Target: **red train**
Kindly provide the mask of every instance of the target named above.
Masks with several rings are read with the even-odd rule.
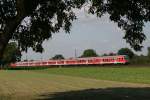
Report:
[[[24,61],[13,63],[10,65],[12,68],[27,66],[58,66],[63,65],[61,66],[66,65],[64,66],[71,65],[97,65],[112,64],[125,64],[129,62],[128,56],[124,55],[119,55],[115,56],[111,56],[95,57],[79,58],[70,59],[56,60],[39,61]]]

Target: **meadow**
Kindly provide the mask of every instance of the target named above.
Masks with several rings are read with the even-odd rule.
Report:
[[[52,68],[37,70],[0,70],[0,100],[150,100],[150,67],[146,66],[137,67],[135,66],[118,66],[90,67],[74,67],[76,66],[69,68]]]
[[[88,78],[96,79],[101,80],[108,80],[115,81],[126,82],[139,83],[143,83],[150,84],[150,67],[143,67],[127,66],[108,66],[104,67],[84,67],[78,68],[80,67],[63,68],[56,68],[41,70],[37,72],[52,74],[60,75],[73,76]]]

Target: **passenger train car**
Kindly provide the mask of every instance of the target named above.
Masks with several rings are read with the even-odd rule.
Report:
[[[10,65],[12,68],[25,67],[26,65],[26,67],[30,66],[28,67],[42,66],[40,67],[45,66],[49,67],[54,66],[61,66],[76,65],[98,65],[113,64],[125,64],[129,63],[129,61],[128,56],[124,55],[119,55],[115,56],[108,56],[98,57],[94,57],[78,58],[69,59],[57,60],[49,60],[45,61],[47,60],[43,61],[24,61],[13,63]]]

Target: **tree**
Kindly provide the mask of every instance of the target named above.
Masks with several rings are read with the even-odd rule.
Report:
[[[134,54],[131,49],[127,48],[120,48],[122,49],[118,50],[118,55],[127,55],[131,60],[133,58]]]
[[[106,53],[105,53],[100,56],[110,56]]]
[[[107,54],[108,53],[105,53],[100,56],[114,56],[118,54],[111,52]]]
[[[12,43],[9,43],[5,49],[3,59],[1,59],[1,62],[3,65],[8,64],[12,62],[20,61],[21,60],[21,56],[22,56],[20,51],[17,47],[16,43],[14,42],[10,42]]]
[[[150,47],[147,48],[148,52],[148,55],[147,55],[150,59]]]
[[[79,7],[81,3],[82,5],[82,0],[78,2],[74,1],[64,0],[1,0],[0,3],[0,57],[1,59],[5,48],[9,41],[10,40],[14,40],[18,42],[18,45],[22,52],[23,51],[27,51],[27,48],[31,47],[34,51],[38,52],[42,52],[43,51],[42,44],[44,40],[49,39],[52,35],[52,33],[56,33],[57,32],[62,28],[67,32],[69,32],[70,31],[71,23],[74,19],[76,19],[75,15],[72,10],[72,8]]]
[[[63,55],[59,54],[58,54],[53,57],[52,58],[53,60],[57,60],[64,59]]]
[[[81,57],[97,57],[98,56],[95,50],[91,49],[87,49],[86,51],[85,49]]]
[[[94,14],[95,14],[99,17],[100,17],[105,14],[109,14],[110,16],[110,20],[118,24],[118,27],[124,30],[125,30],[125,34],[124,38],[135,50],[139,50],[142,48],[142,44],[146,37],[143,32],[143,29],[144,23],[150,21],[150,1],[148,0],[1,0],[0,3],[0,59],[1,59],[5,48],[10,40],[14,40],[18,42],[18,45],[22,52],[23,51],[27,51],[27,48],[31,47],[34,51],[38,52],[42,52],[43,50],[42,44],[44,40],[49,39],[52,35],[52,33],[60,32],[58,31],[62,28],[67,32],[70,32],[71,22],[76,19],[76,17],[73,11],[74,8],[80,8],[84,6],[88,6],[89,8],[89,13]]]
[[[117,54],[112,52],[111,52],[107,55],[110,56],[115,56]]]

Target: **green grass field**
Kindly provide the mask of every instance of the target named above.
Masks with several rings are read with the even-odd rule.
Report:
[[[127,67],[123,66],[119,67],[111,66],[111,68],[109,67],[88,67],[90,68],[85,67],[77,68],[79,67],[71,68],[55,68],[49,69],[38,71],[38,72],[51,74],[62,75],[73,76],[89,78],[101,80],[108,80],[115,81],[126,82],[139,83],[143,83],[150,84],[150,67]]]
[[[80,67],[70,68],[53,68],[38,70],[0,70],[0,100],[150,100],[150,67],[147,66],[143,67],[123,67],[125,66],[118,67],[114,66],[110,67],[104,66],[106,67],[86,67],[78,68]]]

